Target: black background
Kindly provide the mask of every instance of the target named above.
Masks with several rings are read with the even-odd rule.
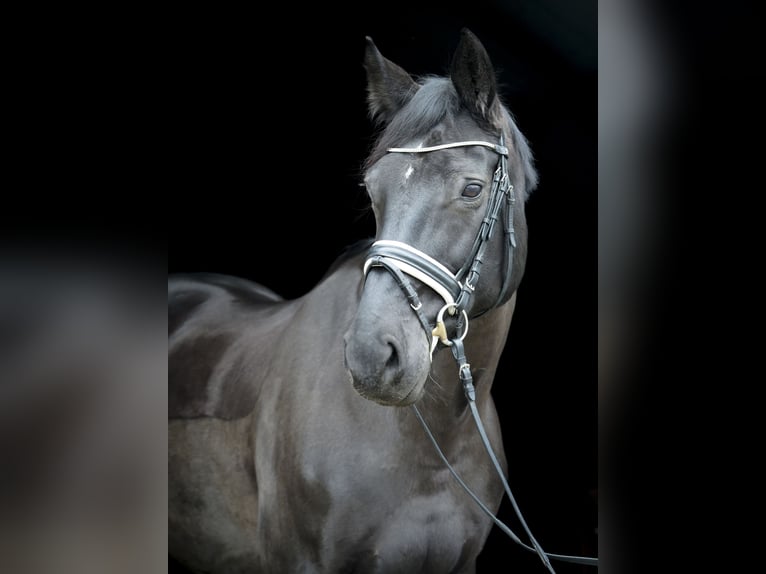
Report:
[[[379,6],[323,7],[276,6],[269,13],[180,13],[157,67],[163,82],[171,88],[158,113],[164,126],[156,144],[175,173],[166,184],[174,190],[169,243],[169,272],[208,271],[248,277],[290,298],[301,295],[313,287],[346,245],[374,234],[374,225],[360,181],[360,168],[375,134],[367,113],[363,59],[365,35],[370,35],[384,55],[414,75],[446,73],[462,27],[469,27],[483,42],[497,70],[501,95],[531,144],[541,182],[528,201],[529,257],[508,342],[492,389],[503,427],[512,489],[534,534],[547,552],[597,555],[597,439],[596,258],[597,238],[597,18],[595,1],[539,2],[470,2],[459,6],[387,3]],[[478,572],[545,571],[538,559],[494,529],[478,562]],[[516,531],[521,532],[506,498],[498,515]],[[557,572],[588,572],[594,569],[553,562]]]

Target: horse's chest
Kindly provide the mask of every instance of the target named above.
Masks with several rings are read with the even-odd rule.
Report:
[[[451,507],[443,502],[433,500],[427,501],[410,500],[404,501],[402,507],[389,520],[378,523],[375,534],[366,542],[378,557],[378,564],[380,572],[397,571],[446,572],[454,570],[469,553],[465,551],[478,546],[477,537],[481,534],[473,527],[469,514],[459,507]]]
[[[366,436],[362,447],[341,437],[327,443],[344,446],[330,449],[306,448],[295,449],[301,456],[286,459],[291,463],[290,471],[284,471],[276,483],[282,496],[261,498],[279,515],[285,537],[277,544],[267,544],[268,548],[291,548],[290,556],[285,559],[314,564],[319,572],[365,572],[374,573],[403,572],[435,573],[458,572],[475,561],[491,528],[491,523],[444,467],[435,463],[415,450],[391,447],[405,442],[380,433]],[[477,470],[481,465],[469,459],[473,450],[457,459],[456,465],[480,498],[492,506],[501,494],[490,478]],[[290,505],[289,517],[285,516],[286,507],[279,500]],[[296,538],[301,542],[300,552],[296,547]],[[379,424],[373,428],[385,428]]]
[[[334,548],[336,564],[340,571],[345,566],[354,565],[353,571],[376,572],[430,572],[441,573],[455,571],[474,560],[480,550],[488,530],[471,507],[465,503],[465,497],[447,487],[440,490],[411,494],[404,487],[398,495],[389,490],[382,496],[375,498],[362,491],[357,492],[357,497],[347,497],[343,508],[325,523],[324,540],[327,548]]]

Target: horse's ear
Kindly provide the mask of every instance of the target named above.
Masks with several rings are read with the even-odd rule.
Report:
[[[476,116],[488,122],[492,125],[498,125],[502,115],[497,95],[497,87],[494,68],[484,47],[476,36],[465,27],[461,33],[461,37],[451,64],[451,79],[464,105]]]
[[[366,37],[366,49],[364,63],[367,75],[368,104],[371,116],[379,121],[388,122],[398,110],[402,108],[418,90],[419,86],[405,70],[382,56],[370,37]]]

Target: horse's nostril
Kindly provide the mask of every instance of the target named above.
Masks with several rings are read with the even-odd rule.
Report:
[[[399,367],[399,353],[395,344],[389,341],[388,346],[390,349],[390,353],[385,366],[387,370],[397,370]]]

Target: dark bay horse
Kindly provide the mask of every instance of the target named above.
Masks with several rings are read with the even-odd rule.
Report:
[[[383,56],[368,38],[365,56],[370,111],[382,129],[365,165],[365,181],[376,220],[376,238],[348,248],[313,289],[297,299],[286,300],[265,287],[240,278],[206,273],[169,278],[169,549],[172,556],[196,572],[225,573],[471,573],[494,523],[459,486],[442,461],[417,418],[421,414],[456,472],[493,513],[498,510],[505,490],[475,428],[454,357],[464,353],[475,389],[475,405],[503,471],[506,465],[499,423],[491,393],[494,374],[506,340],[527,255],[527,231],[523,204],[537,180],[529,147],[497,93],[494,69],[483,46],[470,31],[463,31],[447,77],[414,78]]]

